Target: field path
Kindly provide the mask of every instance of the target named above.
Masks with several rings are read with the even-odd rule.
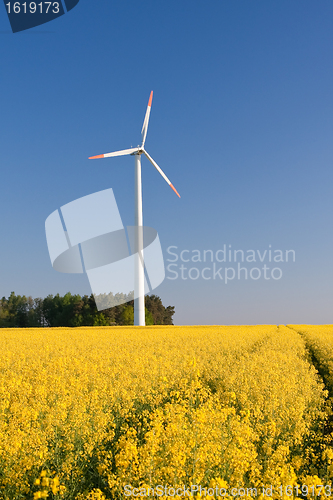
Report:
[[[322,379],[327,393],[327,397],[325,403],[325,411],[327,414],[327,422],[324,429],[324,435],[330,435],[333,431],[333,346],[333,325],[324,325],[320,326],[314,325],[286,325],[289,329],[298,333],[303,339],[307,348],[311,362]]]

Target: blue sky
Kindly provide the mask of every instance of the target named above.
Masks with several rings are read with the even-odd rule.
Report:
[[[51,266],[45,238],[44,220],[55,210],[75,199],[112,187],[125,225],[134,224],[134,161],[129,157],[91,161],[87,157],[137,145],[150,91],[154,93],[146,147],[182,196],[179,200],[147,160],[142,159],[144,224],[158,230],[166,265],[166,280],[153,292],[161,297],[164,304],[176,306],[175,323],[180,324],[332,323],[333,276],[332,197],[333,176],[332,169],[333,5],[330,0],[298,1],[236,0],[146,2],[81,0],[71,12],[43,26],[12,35],[4,6],[0,15],[1,91],[1,175],[0,194],[1,232],[0,259],[0,297],[14,293],[44,297],[52,293],[91,293],[87,276],[56,273]],[[281,279],[233,279],[228,282],[213,275],[213,265],[236,268],[237,263],[201,262],[182,262],[179,252],[210,249],[214,254],[225,246],[243,250],[294,249],[296,262],[267,263],[282,270]],[[177,277],[168,270],[171,245],[179,258],[173,270],[180,273],[179,265],[198,269],[198,279]],[[210,279],[202,278],[202,269],[208,265]],[[247,262],[247,270],[266,264]]]

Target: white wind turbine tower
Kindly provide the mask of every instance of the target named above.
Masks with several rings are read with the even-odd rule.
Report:
[[[112,157],[126,155],[133,155],[135,158],[135,215],[136,237],[136,252],[135,275],[135,290],[134,311],[134,325],[145,326],[145,314],[144,291],[144,271],[143,248],[143,234],[142,229],[143,225],[142,204],[142,192],[141,169],[141,155],[144,154],[178,196],[180,198],[179,194],[171,182],[158,165],[145,150],[144,146],[147,134],[149,120],[153,95],[153,91],[151,91],[142,129],[142,141],[141,145],[135,148],[128,149],[90,157],[89,159],[94,159]]]

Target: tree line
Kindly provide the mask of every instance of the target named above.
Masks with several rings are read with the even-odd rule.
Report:
[[[4,328],[17,327],[67,327],[134,325],[134,300],[102,310],[98,312],[93,295],[87,296],[73,295],[69,292],[62,297],[58,294],[50,295],[43,299],[16,295],[13,291],[8,298],[3,297],[0,301],[0,327]],[[160,298],[155,295],[145,296],[145,311],[146,325],[173,325],[174,306],[164,307]]]

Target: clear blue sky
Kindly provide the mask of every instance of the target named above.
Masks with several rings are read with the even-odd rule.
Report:
[[[61,18],[25,32],[11,34],[5,8],[0,9],[1,93],[1,169],[0,202],[1,226],[0,266],[0,297],[11,293],[44,297],[52,293],[91,293],[87,276],[59,274],[51,266],[46,243],[44,225],[49,214],[72,200],[112,187],[125,225],[134,224],[134,163],[131,157],[90,161],[89,156],[138,145],[150,90],[154,95],[146,147],[182,196],[179,200],[147,160],[143,159],[143,188],[144,224],[155,228],[159,234],[167,267],[174,258],[166,249],[177,246],[178,261],[173,269],[180,273],[179,265],[198,269],[199,279],[181,279],[167,270],[165,281],[154,291],[166,305],[176,306],[175,324],[332,323],[333,275],[333,247],[332,226],[333,204],[332,136],[333,114],[333,5],[331,0],[243,0],[182,1],[80,0],[78,6]],[[213,273],[213,266],[236,268],[237,263],[180,262],[180,252],[198,250],[217,251],[225,247],[244,250],[295,250],[296,262],[246,262],[248,272],[254,267],[280,267],[282,279],[233,279],[226,283]]]

